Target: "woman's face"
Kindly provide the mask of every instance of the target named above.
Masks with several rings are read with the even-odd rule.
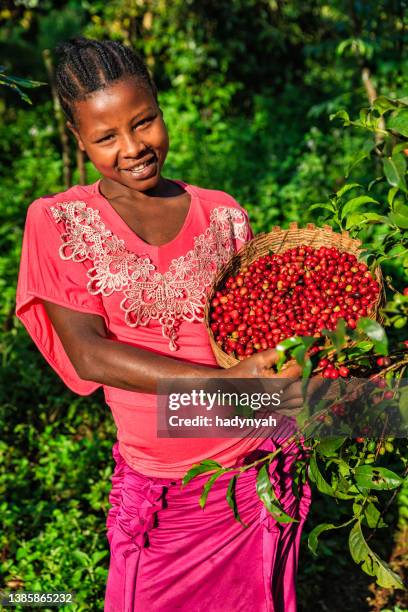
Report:
[[[86,100],[74,102],[75,125],[67,124],[76,137],[80,148],[88,154],[89,158],[99,172],[106,178],[116,182],[132,190],[143,192],[155,189],[159,183],[161,172],[169,147],[168,133],[156,100],[148,87],[139,83],[136,78],[129,77],[115,82],[91,94]]]

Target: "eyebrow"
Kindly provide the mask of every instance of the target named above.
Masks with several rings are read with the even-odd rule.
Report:
[[[90,139],[97,139],[101,138],[106,134],[115,130],[115,128],[100,128],[100,129],[90,134]],[[148,113],[153,112],[155,109],[152,107],[148,107],[142,111],[134,116],[133,117],[130,122],[131,123],[132,123],[137,119]]]

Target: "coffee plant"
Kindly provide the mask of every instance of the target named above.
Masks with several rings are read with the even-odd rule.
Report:
[[[347,112],[341,110],[331,118],[342,120],[343,125],[367,133],[366,142],[346,170],[347,178],[364,160],[371,159],[376,174],[367,185],[348,181],[326,201],[310,206],[309,211],[322,211],[317,221],[339,231],[347,231],[362,242],[363,252],[360,262],[331,248],[316,250],[306,246],[259,259],[226,282],[226,286],[212,298],[211,329],[222,349],[242,360],[255,352],[275,347],[281,355],[277,370],[291,357],[303,367],[305,406],[297,418],[302,433],[295,436],[299,444],[305,443],[309,453],[307,461],[297,462],[293,488],[308,476],[322,495],[333,497],[341,507],[342,523],[320,523],[309,533],[308,544],[311,553],[317,554],[320,535],[331,530],[347,529],[351,558],[383,588],[405,589],[402,579],[369,545],[375,531],[389,527],[384,518],[392,503],[401,505],[400,522],[405,525],[407,477],[408,390],[405,373],[408,365],[408,336],[406,332],[408,309],[407,269],[408,265],[408,197],[406,162],[408,151],[408,98],[394,99],[383,96],[375,99],[371,107],[360,110],[358,119],[352,120]],[[226,500],[240,521],[235,492],[236,481],[244,471],[257,467],[257,494],[276,521],[285,523],[296,519],[286,513],[273,490],[269,477],[268,467],[282,451],[282,446],[272,453],[240,468],[226,468],[210,459],[192,467],[183,480],[185,484],[198,475],[212,473],[203,489],[200,504],[204,508],[214,481],[224,473],[232,474]],[[340,395],[313,404],[308,402],[306,394],[311,375],[320,371],[326,379],[353,377],[365,391],[354,384],[352,390],[340,390]],[[373,275],[378,264],[384,270],[387,300],[376,321],[365,316],[380,288]]]

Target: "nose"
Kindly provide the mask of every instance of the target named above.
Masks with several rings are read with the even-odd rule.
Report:
[[[122,157],[127,158],[137,158],[147,147],[136,133],[137,132],[133,131],[127,133],[122,136],[121,147]]]

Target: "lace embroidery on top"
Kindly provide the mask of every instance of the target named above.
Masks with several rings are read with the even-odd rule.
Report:
[[[194,247],[185,255],[173,260],[164,274],[159,273],[147,255],[140,256],[126,249],[124,241],[112,233],[100,219],[99,211],[87,206],[82,200],[58,203],[59,208],[50,207],[56,223],[64,221],[66,231],[61,235],[62,243],[59,252],[62,259],[80,262],[91,260],[94,266],[86,272],[90,279],[87,285],[88,293],[109,296],[116,291],[123,291],[124,297],[119,305],[124,312],[126,324],[132,327],[147,326],[150,320],[157,319],[161,325],[163,336],[169,340],[169,349],[176,351],[177,330],[181,321],[202,321],[207,290],[220,267],[227,262],[234,250],[234,238],[245,242],[248,238],[248,229],[244,213],[239,209],[224,207],[214,208],[210,214],[210,223],[205,232],[194,238]]]

